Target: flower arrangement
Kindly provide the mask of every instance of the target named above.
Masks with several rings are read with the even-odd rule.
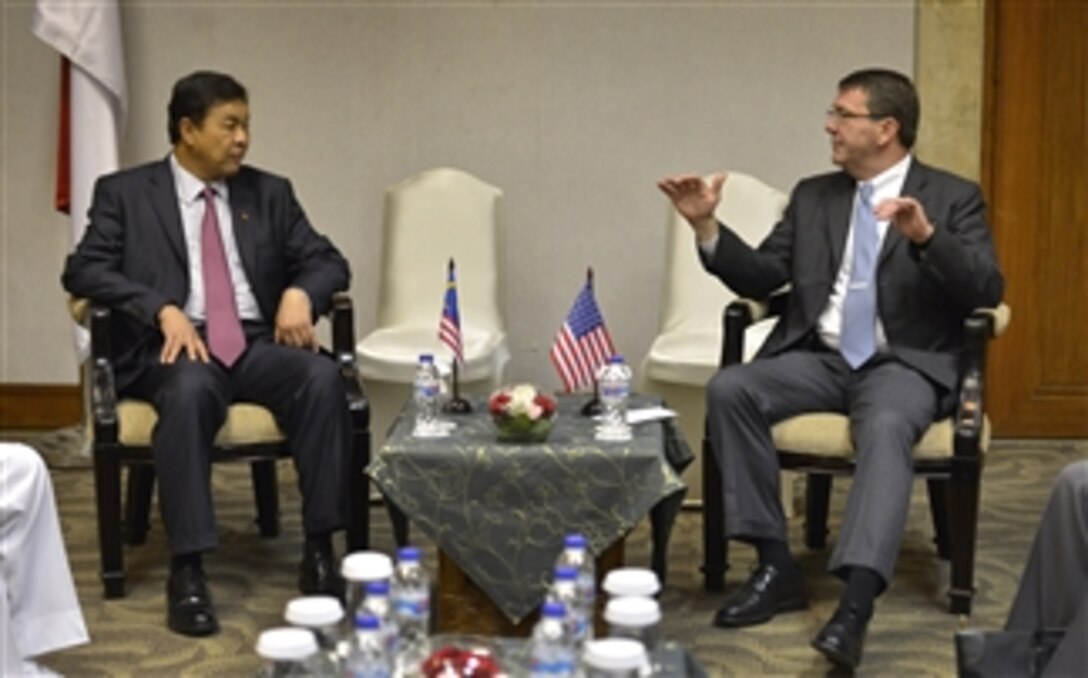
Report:
[[[512,387],[504,387],[491,395],[488,406],[500,440],[504,442],[542,442],[547,439],[556,410],[556,401],[551,397],[541,392],[534,386],[527,384],[522,384]]]

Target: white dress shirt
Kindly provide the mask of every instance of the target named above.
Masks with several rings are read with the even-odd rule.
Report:
[[[206,184],[180,165],[175,155],[171,153],[170,160],[186,244],[189,269],[189,293],[184,310],[186,314],[192,321],[202,323],[206,317],[201,243],[202,223],[205,211],[203,192]],[[220,180],[207,184],[215,190],[215,203],[221,237],[232,283],[234,288],[236,305],[240,318],[244,320],[262,320],[261,314],[251,287],[241,262],[234,232],[227,183]]]
[[[828,303],[818,319],[817,328],[820,337],[824,344],[833,349],[838,350],[842,324],[843,308],[851,273],[853,258],[854,228],[854,217],[860,196],[856,188],[851,211],[851,223],[843,253],[842,260]],[[874,208],[884,200],[900,196],[913,157],[908,154],[902,160],[869,181],[874,187],[870,205]],[[882,353],[887,351],[887,340],[878,314],[876,321],[876,337],[877,351]],[[888,220],[878,220],[876,224],[879,238],[878,252],[882,244],[889,225]]]

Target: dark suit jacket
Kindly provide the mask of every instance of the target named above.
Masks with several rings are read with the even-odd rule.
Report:
[[[959,354],[963,346],[963,321],[973,308],[999,305],[1005,284],[995,258],[981,193],[976,184],[920,163],[913,159],[901,193],[918,199],[936,231],[924,248],[918,248],[890,225],[883,243],[878,265],[878,312],[892,354],[950,391],[955,389]],[[722,225],[714,256],[702,256],[704,266],[739,295],[761,300],[788,283],[792,287],[787,309],[757,355],[771,356],[802,344],[809,337],[828,302],[841,263],[849,226],[856,180],[841,171],[805,179],[795,187],[782,220],[755,250]]]
[[[68,258],[61,281],[68,293],[104,304],[119,312],[113,324],[112,350],[117,366],[117,385],[123,389],[140,362],[157,361],[163,340],[155,316],[166,303],[184,307],[189,291],[189,264],[177,196],[168,159],[101,177],[96,184],[86,232],[76,249]],[[350,281],[350,266],[328,239],[315,232],[294,196],[289,180],[246,166],[227,181],[234,232],[243,266],[262,315],[271,328],[283,290],[293,285],[307,291],[316,317],[328,310],[333,292],[347,289]]]

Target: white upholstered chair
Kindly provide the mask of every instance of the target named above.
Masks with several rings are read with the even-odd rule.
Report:
[[[465,172],[449,168],[435,168],[408,178],[386,190],[384,209],[382,267],[376,328],[356,345],[357,362],[372,409],[372,429],[380,446],[389,427],[408,397],[419,353],[434,353],[440,366],[448,367],[452,355],[437,340],[450,257],[456,261],[458,299],[466,364],[459,370],[462,391],[486,393],[500,385],[509,356],[503,310],[503,285],[500,210],[503,191]]]
[[[705,384],[719,368],[722,339],[721,309],[737,297],[703,268],[699,260],[691,227],[670,205],[666,259],[666,273],[660,330],[642,364],[640,391],[662,395],[670,408],[678,412],[679,425],[687,441],[693,445],[702,440],[705,414]],[[723,188],[723,195],[716,216],[753,246],[757,245],[780,218],[788,200],[785,194],[746,174],[730,172]],[[754,354],[773,325],[773,320],[751,326],[747,335],[748,356]],[[692,491],[701,488],[701,464],[697,464],[687,473],[696,475],[687,482]]]

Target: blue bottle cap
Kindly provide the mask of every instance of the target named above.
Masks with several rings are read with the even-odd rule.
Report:
[[[577,533],[572,533],[565,536],[564,541],[564,545],[567,547],[582,548],[586,548],[588,543],[587,539],[584,535]]]
[[[433,363],[433,354],[420,354],[419,359],[420,363]]]
[[[566,614],[566,606],[561,602],[550,601],[544,603],[541,610],[542,617],[559,618],[565,618]]]
[[[421,550],[417,547],[408,546],[400,548],[397,552],[397,558],[399,561],[412,562],[417,562],[421,560]]]
[[[612,355],[609,360],[609,363],[614,364],[623,364],[625,361],[624,356],[619,354]]]
[[[578,572],[576,568],[568,566],[556,566],[554,570],[554,578],[557,580],[576,580]]]
[[[366,587],[366,593],[369,594],[388,595],[390,590],[390,585],[388,581],[382,580],[378,581],[367,582]]]
[[[365,612],[356,613],[355,620],[355,629],[376,630],[380,628],[380,620],[375,615]]]

